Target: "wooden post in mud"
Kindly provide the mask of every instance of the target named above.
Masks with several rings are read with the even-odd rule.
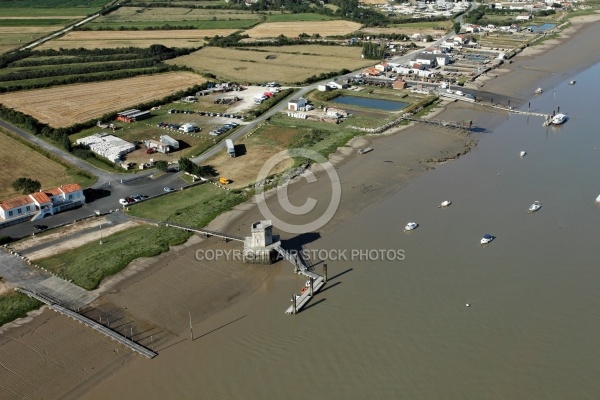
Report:
[[[309,278],[310,296],[313,296],[314,280],[314,278],[312,277]]]
[[[327,264],[326,262],[323,266],[323,275],[324,273],[323,279],[324,283],[327,283]]]
[[[296,296],[296,294],[293,294],[292,297],[292,304],[293,302],[292,308],[293,306],[292,314],[295,315],[296,315],[297,311]]]
[[[188,311],[189,315],[189,320],[190,332],[191,340],[193,340],[193,331],[191,317],[191,311]]]

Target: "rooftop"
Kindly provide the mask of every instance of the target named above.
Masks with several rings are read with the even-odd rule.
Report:
[[[0,208],[7,210],[13,209],[22,206],[30,204],[34,203],[33,202],[29,196],[30,195],[25,195],[16,198],[5,201],[1,203],[0,204]]]

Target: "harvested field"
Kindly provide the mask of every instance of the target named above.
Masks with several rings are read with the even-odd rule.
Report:
[[[317,33],[324,37],[334,35],[344,35],[360,30],[361,24],[354,22],[342,20],[336,20],[334,21],[316,21],[294,22],[281,22],[263,23],[251,29],[243,32],[253,38],[274,38],[282,34],[288,37],[296,37],[303,33],[311,35]]]
[[[185,72],[178,72],[158,75],[136,77],[112,81],[61,86],[52,88],[12,93],[0,95],[0,103],[35,117],[40,121],[55,127],[63,127],[98,117],[108,112],[121,110],[131,106],[151,100],[161,98],[174,92],[205,82],[204,78],[194,74]]]
[[[83,31],[71,32],[57,39],[45,43],[39,47],[40,50],[47,49],[55,49],[64,48],[68,49],[81,47],[89,49],[97,48],[136,47],[148,47],[153,44],[160,44],[170,47],[198,47],[202,45],[205,37],[211,37],[217,35],[222,36],[226,36],[236,31],[232,29],[212,29],[210,30],[180,30],[166,31],[162,30],[152,31]]]
[[[255,82],[266,81],[274,81],[290,83],[301,82],[311,76],[327,72],[338,71],[344,68],[355,70],[372,64],[372,61],[360,58],[361,48],[339,47],[329,46],[325,49],[316,50],[320,46],[282,46],[284,47],[260,48],[249,50],[241,50],[228,48],[206,47],[192,54],[167,61],[167,64],[184,65],[201,72],[210,72],[225,80],[246,81],[250,79]]]
[[[22,194],[13,190],[10,184],[20,177],[28,177],[34,179],[39,180],[43,189],[56,187],[66,183],[75,182],[82,184],[89,183],[89,180],[76,176],[69,176],[66,167],[46,157],[34,150],[0,131],[0,160],[3,160],[0,164],[0,199],[5,200]]]
[[[364,33],[379,34],[404,34],[410,36],[416,33],[423,35],[430,35],[434,36],[439,35],[446,33],[446,31],[438,30],[432,28],[414,27],[406,27],[398,26],[400,27],[388,28],[370,27],[359,30]],[[440,25],[443,25],[443,22],[440,22]]]
[[[60,29],[62,29],[62,26],[25,27],[12,26],[14,27],[0,27],[0,54],[13,50],[37,39]]]

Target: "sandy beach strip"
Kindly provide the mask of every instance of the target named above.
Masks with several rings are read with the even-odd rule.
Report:
[[[149,346],[151,336],[159,353],[185,339],[188,334],[188,309],[196,322],[218,315],[220,310],[240,302],[257,291],[267,290],[284,268],[291,268],[283,261],[272,266],[250,266],[237,262],[212,262],[197,259],[198,251],[217,250],[226,251],[241,247],[237,243],[193,237],[189,242],[155,258],[136,260],[121,273],[104,281],[99,290],[103,295],[85,313],[91,318],[114,318],[140,334],[133,338]],[[318,233],[324,235],[341,226],[363,210],[373,207],[414,178],[435,167],[440,160],[452,159],[474,146],[477,134],[469,136],[442,128],[414,125],[386,135],[360,137],[331,156],[340,177],[343,193],[341,204],[332,221]],[[73,398],[100,383],[107,374],[91,371],[104,371],[117,365],[126,365],[132,358],[130,352],[97,338],[97,334],[77,325],[65,330],[63,317],[46,312],[29,322],[9,329],[10,337],[28,337],[30,365],[46,364],[49,379],[22,386],[21,397],[34,397],[47,387],[55,398]],[[600,47],[600,27],[587,19],[573,22],[573,32],[559,43],[548,43],[544,53],[538,54],[525,51],[502,68],[507,72],[483,83],[486,90],[525,99],[542,83],[550,86],[566,79],[570,75],[599,61]],[[263,218],[252,200],[218,217],[209,225],[209,229],[220,230],[236,235],[244,236],[250,233],[250,224]],[[476,105],[452,103],[435,118],[457,121],[471,119],[477,126],[491,130],[505,119],[505,115],[489,112]],[[87,373],[78,376],[78,385],[60,366],[71,357],[82,356],[85,349],[71,347],[70,338],[90,337],[93,341],[100,340],[98,351],[111,353],[111,357],[94,360],[83,356],[78,366]],[[326,179],[313,184],[297,183],[290,185],[290,198],[301,204],[309,196],[325,203],[329,202],[330,186]],[[49,341],[41,335],[34,334],[41,323],[47,330],[62,329],[62,339],[54,343],[53,358],[58,365],[47,365],[43,355]],[[0,371],[0,380],[15,379],[7,372],[21,364],[2,350],[0,357],[6,371]],[[155,368],[171,368],[169,357],[158,357],[152,361]],[[376,149],[367,155],[356,155],[356,149],[368,145]],[[15,345],[12,340],[4,340],[0,345],[4,351]],[[276,210],[278,200],[271,196],[267,202]],[[276,231],[289,241],[297,235]],[[292,222],[300,222],[315,216],[310,213]],[[317,206],[316,215],[323,210]]]

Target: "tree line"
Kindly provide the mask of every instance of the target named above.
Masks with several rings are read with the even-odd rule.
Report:
[[[362,55],[367,59],[371,59],[380,60],[384,58],[385,52],[385,46],[380,45],[376,43],[367,42],[363,44]]]

